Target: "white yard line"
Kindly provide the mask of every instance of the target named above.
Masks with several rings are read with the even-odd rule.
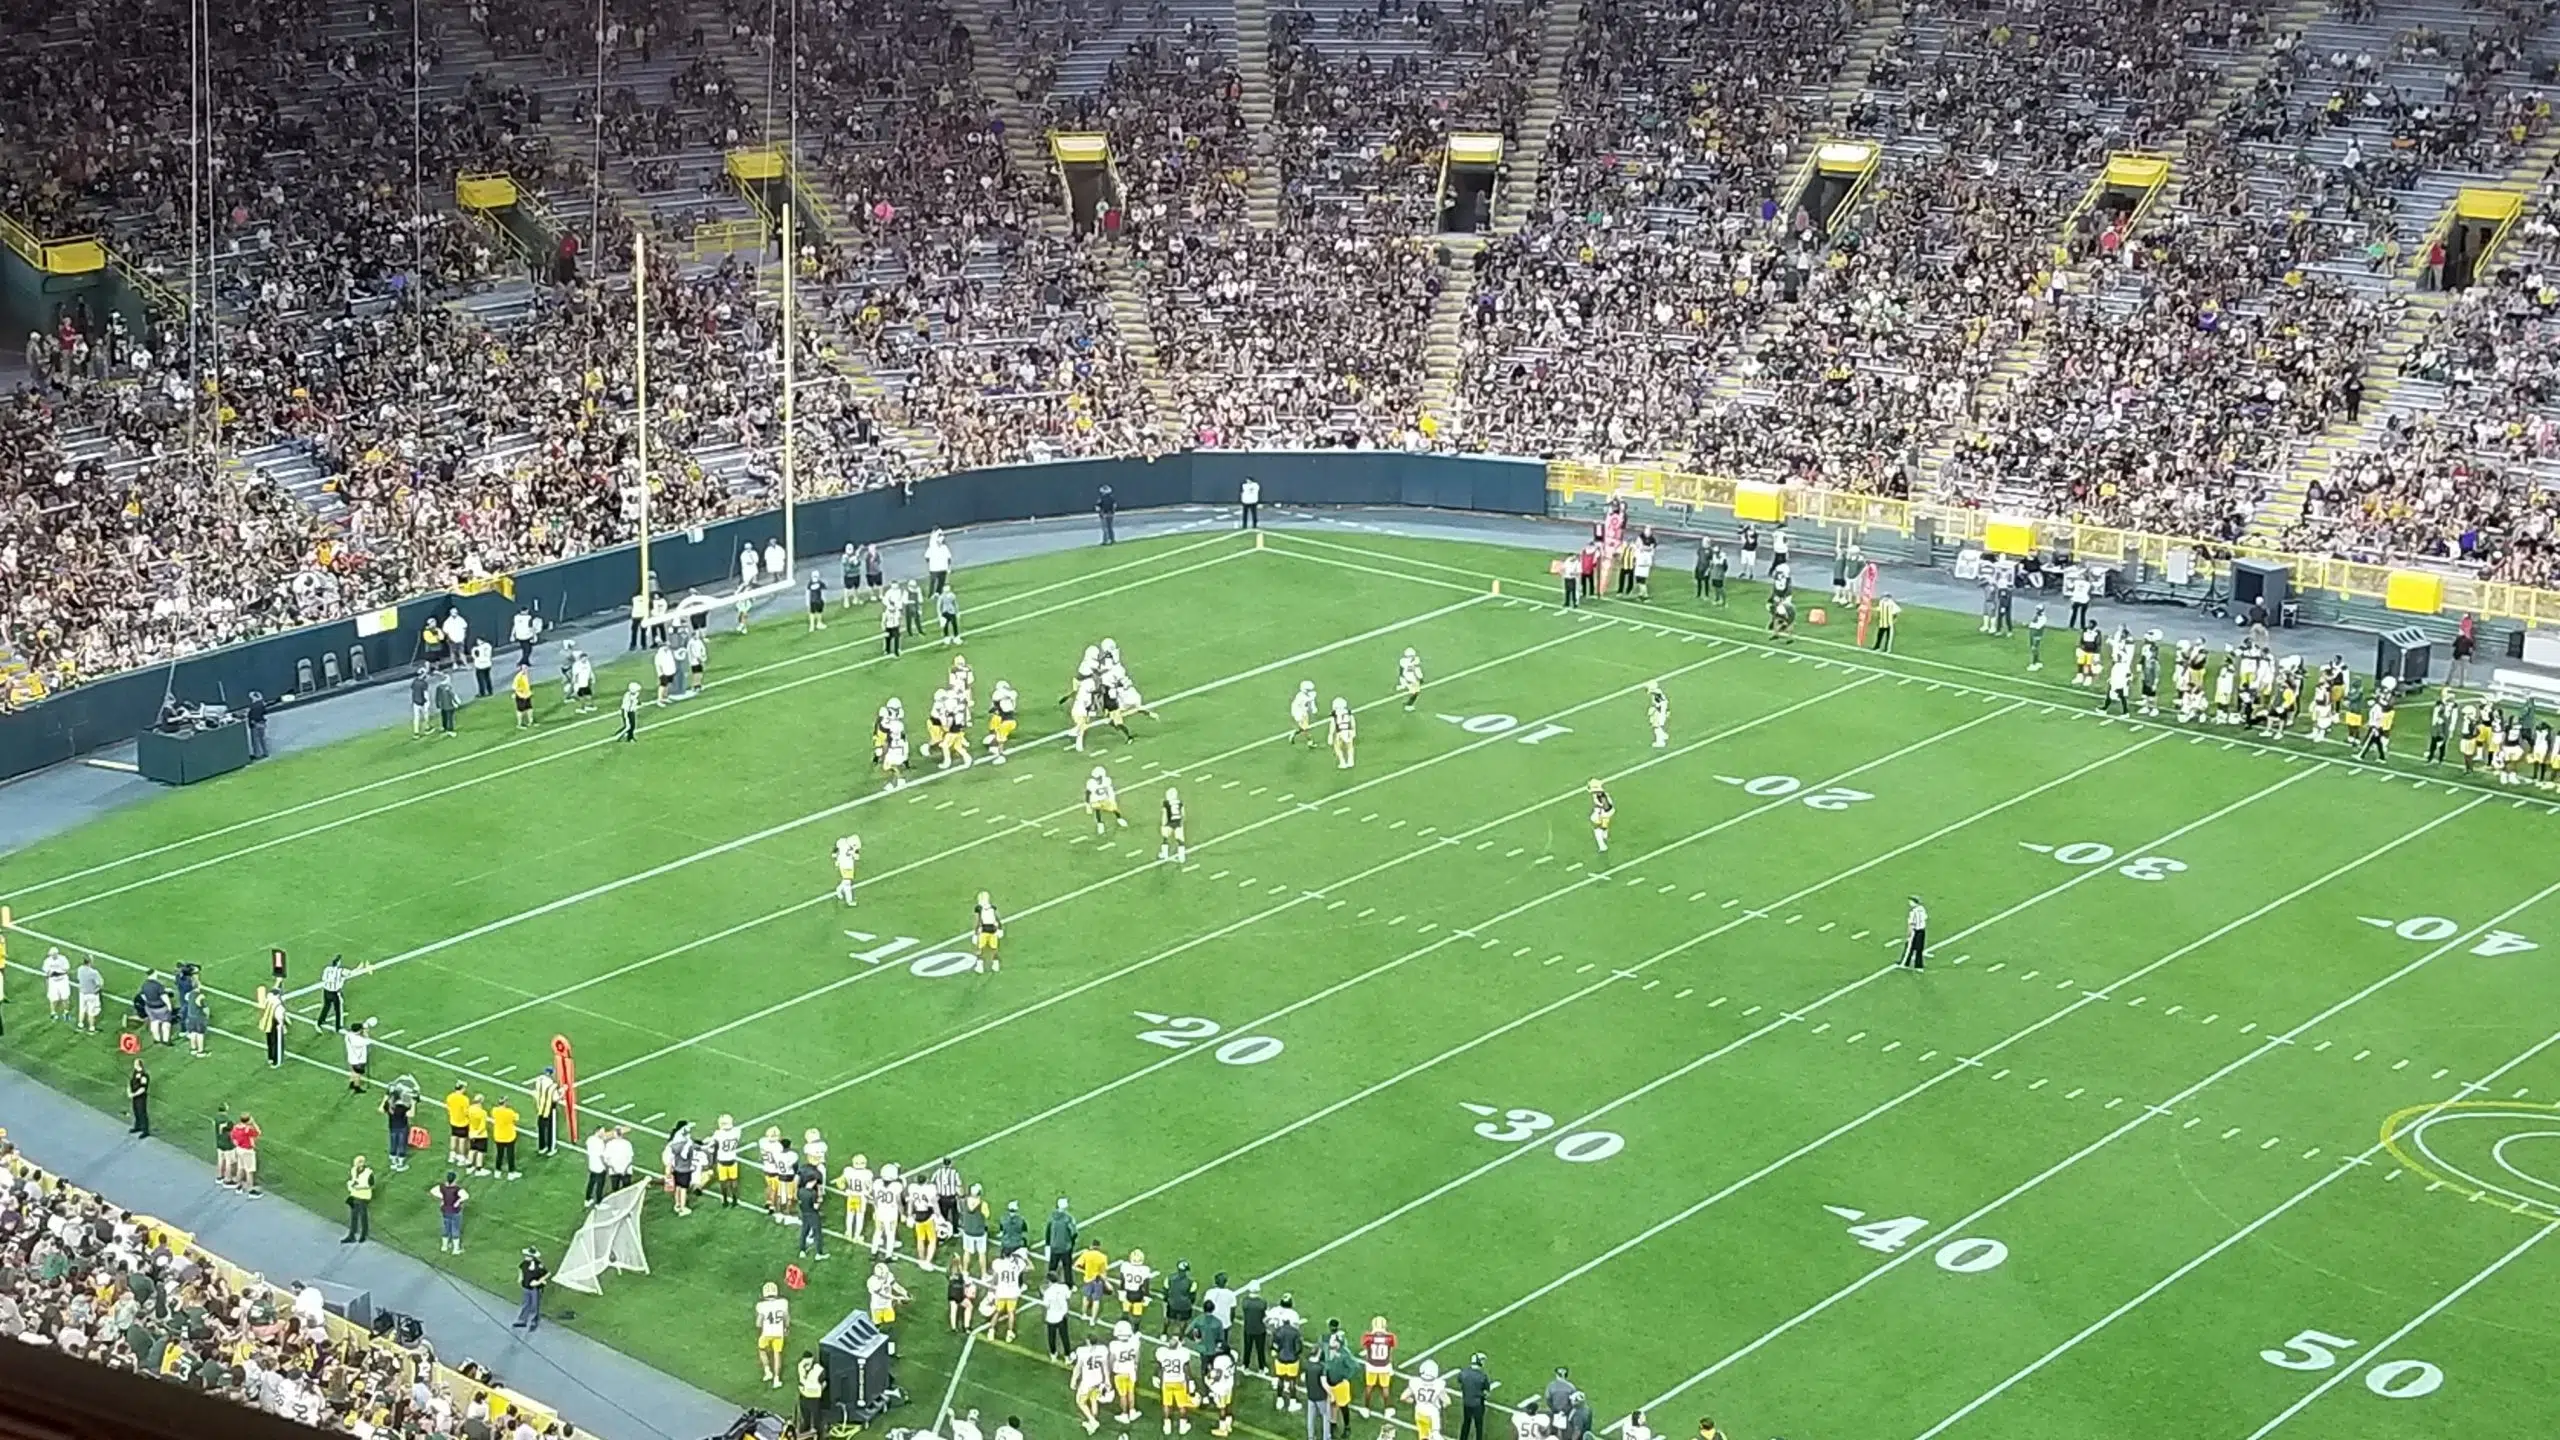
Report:
[[[1785,645],[1751,635],[1756,626],[1667,608],[1659,613],[1674,620],[1657,619],[1649,609],[1638,619],[1585,609],[1573,612],[1580,621],[1669,631],[1768,653],[1816,660],[1833,667],[1905,681],[1919,680],[1910,671],[1865,662],[1867,652],[1854,644],[1811,634],[1802,637],[1812,648]],[[2221,741],[2225,748],[2236,747],[2333,768],[2383,775],[2416,783],[2439,784],[2515,802],[2560,810],[2560,804],[2452,776],[2400,769],[2347,756],[2329,756],[2229,733],[2229,727],[2177,725],[2167,721],[2114,717],[2109,722],[2139,730]],[[1266,553],[1290,555],[1368,574],[1459,591],[1473,591],[1478,587],[1411,573],[1415,567],[1471,577],[1479,583],[1497,581],[1521,582],[1522,576],[1483,571],[1321,539],[1300,530],[1273,533],[1300,544],[1388,561],[1400,569],[1329,560],[1273,544]],[[2084,701],[2060,686],[2044,685],[2045,694],[2029,695],[1956,681],[1926,680],[1933,688],[2039,706],[2056,713],[2091,714]],[[1913,665],[1997,679],[1997,673],[1917,654],[1897,652],[1890,658]],[[1740,633],[1702,629],[1696,625],[1717,625]]]
[[[2334,1374],[2250,1434],[2247,1440],[2263,1440],[2329,1391],[2380,1358],[2430,1320],[2446,1310],[2560,1229],[2560,1220],[2547,1223],[2389,1335],[2336,1368]]]
[[[723,929],[456,1026],[432,1038],[446,1038],[582,992],[823,903],[837,902],[831,890],[775,909]],[[868,891],[892,878],[937,864],[968,851],[1084,811],[1080,801],[1026,818],[863,879],[862,889]],[[1570,632],[1436,678],[1434,685],[1446,685],[1579,639],[1583,632]],[[1175,779],[1267,745],[1288,740],[1293,732],[1277,732],[1182,766],[1156,771],[1151,779]],[[1359,712],[1401,703],[1401,695],[1391,694],[1354,707]],[[1014,914],[1036,913],[1047,906],[1035,905]]]
[[[920,788],[968,772],[964,770],[928,771],[900,791],[870,790],[854,798],[691,853],[402,952],[371,963],[368,968],[376,973],[525,923],[804,828],[883,800],[913,796]],[[1181,702],[1297,664],[1326,653],[1394,633],[1481,604],[1486,597],[1473,597],[1408,617],[1181,691],[1155,703],[1161,706]],[[1059,731],[1017,745],[1017,753],[1070,738],[1069,732]],[[288,999],[298,999],[316,990],[316,985],[289,991]]]
[[[1477,938],[1482,931],[1609,879],[1626,867],[1648,863],[1666,854],[1797,802],[1792,796],[1771,800],[1608,869],[1586,871],[1571,881],[1477,923],[1448,930],[1437,939],[1235,1027],[1236,1033],[1245,1033],[1319,1003],[1458,942]],[[968,1153],[1044,1123],[1100,1097],[1158,1073],[1200,1052],[1198,1046],[1160,1059],[947,1152],[953,1155]],[[1832,783],[1896,761],[1933,743],[2000,717],[1997,711],[1950,728],[1847,771],[1825,783]],[[1701,741],[1667,752],[1619,774],[1632,774],[1710,742]],[[1460,841],[1516,817],[1508,816],[1442,839],[1443,845]],[[1141,1196],[1112,1207],[1105,1214],[1120,1212],[1148,1197]],[[1314,898],[1349,881],[1305,897]]]
[[[1932,1440],[2173,1286],[2353,1171],[2366,1167],[2386,1148],[2378,1140],[2295,1194],[2243,1226],[1993,1386],[1918,1435],[1914,1440]],[[2556,1032],[2427,1110],[2419,1118],[2437,1114],[2494,1083],[2560,1041],[2560,1032]],[[2371,1360],[2382,1346],[2364,1353]]]
[[[1144,969],[1312,899],[1323,898],[1324,892],[1304,892],[1229,925],[1183,942],[883,1064],[747,1122],[755,1125],[803,1105],[811,1104],[1082,993]],[[625,1070],[809,1002],[894,967],[882,967],[846,976],[732,1021],[687,1042],[639,1057],[602,1073]],[[1336,795],[1357,793],[1515,737],[1504,731],[1437,754],[1345,788]],[[1147,859],[1075,890],[1013,913],[1022,916],[1064,905],[1109,886],[1154,871],[1157,863]],[[1303,804],[1194,843],[1195,853],[1302,814],[1316,813],[1321,807]],[[1642,689],[1636,684],[1527,723],[1532,725],[1622,699]],[[1834,690],[1734,728],[1747,730],[1840,691]],[[1726,650],[1670,673],[1683,673],[1727,660],[1734,652]],[[1383,869],[1439,850],[1441,842],[1436,842],[1374,869]],[[933,948],[948,948],[969,938],[964,934],[951,936]]]
[[[1919,1083],[1641,1231],[1435,1343],[1415,1357],[1431,1355],[1467,1339],[1624,1256],[1749,1187],[1859,1129],[2091,1005],[2111,999],[2116,992],[2212,944],[2386,854],[2411,839],[2476,807],[2476,800],[2370,851],[2097,989],[1970,1056],[1957,1059]],[[2014,906],[1950,938],[1960,939],[2018,913],[2025,906]],[[2157,845],[2231,812],[2228,807],[2152,844]]]
[[[1531,1024],[1762,916],[1742,916],[1673,945],[1626,968],[1626,973],[1609,975],[1409,1067],[1088,1217],[1093,1224],[1138,1206],[1502,1036]],[[1771,902],[1769,908],[1792,903],[1943,838],[2011,807],[2072,782],[2147,747],[2147,742],[2120,749],[2074,770]],[[1803,1014],[1867,984],[1881,971],[1833,991],[1803,1008]],[[1236,1028],[1245,1034],[1285,1013],[1286,1009]]]
[[[1589,1124],[1763,1038],[1804,1020],[1819,1009],[1894,972],[1891,966],[1872,971],[1825,994],[1807,1005],[1787,1010],[1758,1027],[1563,1124],[1557,1133],[1567,1133]],[[1507,1151],[1336,1238],[1277,1267],[1261,1278],[1267,1283],[1290,1270],[1300,1267],[1368,1236],[1532,1152],[1537,1147],[1521,1146]],[[1418,1360],[1438,1351],[1522,1308],[1601,1264],[1639,1242],[1632,1239],[1541,1290],[1443,1340],[1414,1357]],[[1803,1147],[1728,1188],[1705,1203],[1711,1203],[1791,1164],[1920,1092],[1916,1089]],[[1951,944],[2065,893],[2090,877],[2085,871],[1948,938]],[[2301,773],[2294,775],[2149,842],[2151,846],[2163,845],[2274,793]],[[1771,909],[1790,904],[1804,896],[1924,843],[1926,839],[1885,854],[1855,869],[1772,903]],[[1746,915],[1688,943],[1692,944],[1749,921]],[[2125,754],[2157,742],[2147,741],[2118,754]]]
[[[2555,881],[2481,925],[2433,949],[2280,1034],[2268,1036],[2260,1045],[2158,1103],[2144,1106],[2127,1121],[1949,1225],[1941,1233],[1958,1236],[1992,1214],[2121,1139],[2268,1054],[2293,1044],[2300,1036],[2445,956],[2473,943],[2493,929],[2560,892],[2560,881]],[[1912,1260],[1932,1252],[1933,1247],[1919,1245],[1904,1252],[1690,1376],[1644,1407],[1658,1408],[1821,1315]]]
[[[36,921],[370,819],[517,774],[554,761],[617,742],[608,735],[343,816],[148,875],[28,914],[27,920]],[[322,805],[331,804],[382,785],[402,783],[447,765],[473,762],[558,733],[563,726],[556,724],[543,731],[313,801],[303,803],[25,887],[10,894],[13,899]],[[688,704],[652,722],[653,728],[679,723],[861,670],[888,657],[877,656],[830,668],[743,695],[727,696],[724,689],[749,676],[850,647],[837,646],[736,675],[719,677],[723,698]],[[1257,552],[1235,549],[1203,561],[1102,590],[1081,593],[1071,599],[979,627],[984,631],[1025,623],[1098,600],[1216,566]],[[575,727],[618,718],[608,713],[566,724]]]

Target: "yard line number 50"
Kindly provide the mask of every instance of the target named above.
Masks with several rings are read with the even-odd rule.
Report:
[[[2435,1393],[2446,1379],[2440,1366],[2418,1359],[2397,1359],[2376,1364],[2363,1373],[2365,1388],[2378,1397],[2395,1400],[2417,1399]],[[2261,1350],[2261,1359],[2271,1365],[2294,1371],[2317,1372],[2336,1367],[2343,1351],[2356,1347],[2357,1340],[2307,1328],[2286,1341],[2281,1347]]]

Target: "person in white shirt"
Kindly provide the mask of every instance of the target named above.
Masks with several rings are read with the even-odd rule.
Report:
[[[698,692],[706,686],[705,671],[707,664],[707,641],[703,632],[695,631],[686,641],[684,657],[689,674],[689,689]]]
[[[609,1149],[613,1131],[609,1127],[602,1127],[590,1132],[585,1142],[588,1171],[584,1203],[588,1209],[598,1205],[609,1191]]]
[[[930,583],[931,593],[938,596],[947,588],[953,561],[951,549],[943,530],[937,528],[930,533],[924,552]]]
[[[366,1077],[372,1040],[369,1031],[374,1021],[370,1017],[356,1026],[345,1029],[342,1036],[349,1077],[348,1089],[352,1093],[362,1093],[366,1086]]]
[[[785,552],[780,539],[769,540],[764,553],[763,569],[768,580],[774,583],[782,583],[789,578],[791,559]]]
[[[581,713],[594,712],[594,670],[591,658],[582,651],[573,652],[568,679],[572,697]]]
[[[1249,477],[1242,481],[1240,488],[1240,529],[1258,528],[1261,488],[1257,479]]]
[[[1074,1350],[1067,1329],[1072,1300],[1072,1289],[1062,1274],[1053,1271],[1040,1295],[1048,1358],[1064,1363],[1071,1359]]]
[[[449,610],[443,626],[443,632],[451,648],[451,653],[458,657],[468,654],[469,623],[457,605]]]
[[[605,1156],[609,1179],[609,1189],[616,1192],[632,1184],[635,1161],[634,1147],[625,1129],[615,1128],[607,1144]]]
[[[1620,1428],[1622,1440],[1653,1440],[1653,1434],[1647,1422],[1645,1412],[1640,1410],[1630,1415],[1622,1424]]]
[[[657,684],[655,704],[662,707],[668,704],[678,670],[678,663],[671,647],[665,644],[657,646],[654,657],[654,666]]]
[[[1898,965],[1917,971],[1925,967],[1927,912],[1920,898],[1915,895],[1910,897],[1907,919],[1907,936],[1904,954]]]
[[[517,648],[519,655],[519,664],[530,666],[539,632],[537,621],[529,608],[520,608],[515,614],[511,623],[510,638]]]
[[[964,1415],[954,1414],[949,1421],[949,1440],[983,1440],[983,1431],[979,1423],[977,1410],[971,1409]]]
[[[739,558],[739,564],[742,587],[751,588],[758,584],[760,567],[758,554],[752,542],[743,542]]]

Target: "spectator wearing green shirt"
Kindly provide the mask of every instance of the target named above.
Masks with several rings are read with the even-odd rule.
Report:
[[[1048,1272],[1052,1277],[1064,1278],[1075,1250],[1079,1227],[1069,1208],[1068,1198],[1061,1196],[1047,1221],[1045,1234]]]

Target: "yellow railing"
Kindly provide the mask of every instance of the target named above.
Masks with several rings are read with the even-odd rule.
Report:
[[[2008,517],[1971,507],[1807,486],[1755,486],[1754,493],[1774,489],[1782,498],[1784,516],[1813,522],[1911,534],[1922,519],[1931,523],[1938,540],[1960,544],[1980,542],[1994,524],[2027,525],[2044,547],[2109,559],[2136,555],[2147,567],[2167,569],[2172,551],[2185,552],[2197,575],[2219,574],[2227,559],[2248,559],[2289,567],[2295,590],[2322,590],[2345,598],[2379,601],[2410,613],[2467,613],[2531,625],[2560,627],[2560,591],[2490,581],[2463,573],[2374,563],[2087,524],[2060,517]],[[1555,461],[1548,465],[1549,487],[1568,502],[1580,497],[1624,498],[1664,505],[1731,510],[1741,481],[1650,466]],[[2411,603],[2420,593],[2435,599],[2432,605]]]
[[[761,253],[766,243],[767,225],[760,219],[734,219],[708,222],[695,227],[687,246],[693,259],[700,260],[719,255],[746,252]]]
[[[92,273],[105,267],[107,258],[105,245],[94,234],[48,240],[40,237],[28,227],[8,216],[0,216],[0,241],[41,272],[56,275],[75,275]]]

